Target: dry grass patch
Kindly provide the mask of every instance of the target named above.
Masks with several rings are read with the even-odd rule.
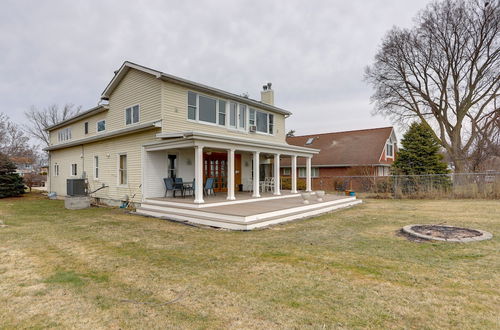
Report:
[[[197,228],[161,220],[130,215],[116,209],[65,210],[61,201],[49,201],[36,194],[29,194],[23,198],[0,200],[1,219],[9,226],[0,229],[0,303],[0,323],[3,327],[98,328],[304,328],[498,328],[497,307],[499,303],[499,222],[500,203],[496,201],[422,200],[369,200],[361,206],[315,218],[250,232],[236,232]],[[437,242],[415,243],[394,234],[403,226],[412,223],[440,223],[484,229],[495,234],[493,240],[466,244],[449,244]]]

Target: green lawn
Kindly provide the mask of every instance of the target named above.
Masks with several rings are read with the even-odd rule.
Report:
[[[0,328],[164,328],[171,327],[194,328],[435,328],[485,329],[499,328],[500,284],[499,268],[500,202],[464,200],[367,200],[365,204],[323,216],[250,232],[237,232],[199,228],[161,220],[131,215],[117,209],[95,208],[78,211],[65,210],[61,201],[48,201],[35,193],[21,198],[0,200],[0,217],[9,227],[0,228]],[[413,223],[443,223],[483,229],[495,234],[492,240],[466,244],[412,242],[395,234],[400,227]]]

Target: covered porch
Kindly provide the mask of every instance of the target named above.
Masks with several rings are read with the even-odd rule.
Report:
[[[280,196],[284,194],[297,194],[297,180],[296,171],[292,170],[291,190],[286,192],[281,190],[280,179],[280,161],[285,157],[290,158],[291,167],[296,170],[297,158],[302,157],[306,158],[306,191],[311,191],[311,156],[319,151],[313,149],[281,144],[246,141],[209,136],[205,134],[194,134],[188,137],[172,138],[156,143],[145,145],[143,149],[143,199],[174,197],[175,191],[169,191],[169,186],[165,184],[165,179],[170,178],[170,182],[177,182],[177,187],[185,191],[176,191],[178,196],[183,195],[182,199],[189,200],[196,204],[203,204],[221,200],[234,201],[241,199],[261,198],[265,196]],[[182,203],[181,198],[175,198],[177,202]]]

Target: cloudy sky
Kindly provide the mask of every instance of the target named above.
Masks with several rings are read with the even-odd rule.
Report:
[[[23,112],[33,105],[42,107],[54,103],[73,103],[88,108],[95,106],[103,89],[123,62],[127,60],[238,94],[249,93],[251,98],[259,99],[261,86],[268,81],[273,83],[276,105],[295,113],[287,122],[287,129],[294,129],[300,134],[377,127],[391,124],[388,119],[371,115],[372,106],[369,100],[372,91],[363,80],[363,71],[372,61],[382,37],[393,26],[410,27],[415,14],[427,4],[426,0],[317,1],[313,0],[221,1],[123,1],[49,1],[3,0],[0,16],[0,110],[18,122],[23,122]]]

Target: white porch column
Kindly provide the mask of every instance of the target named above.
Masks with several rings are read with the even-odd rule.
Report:
[[[280,189],[281,185],[280,176],[280,154],[274,154],[274,179],[275,183],[274,186],[274,195],[281,195]]]
[[[297,193],[297,156],[295,155],[294,154],[291,158],[291,193]]]
[[[306,191],[308,192],[312,191],[311,184],[311,169],[312,157],[307,157],[306,168]]]
[[[235,149],[230,149],[227,151],[228,155],[228,174],[227,172],[228,177],[227,196],[227,200],[235,200]]]
[[[195,146],[195,188],[194,186],[195,192],[195,198],[194,203],[204,203],[203,196],[203,146]]]
[[[260,152],[253,152],[253,193],[252,197],[260,197],[260,169],[259,160],[260,162]]]

